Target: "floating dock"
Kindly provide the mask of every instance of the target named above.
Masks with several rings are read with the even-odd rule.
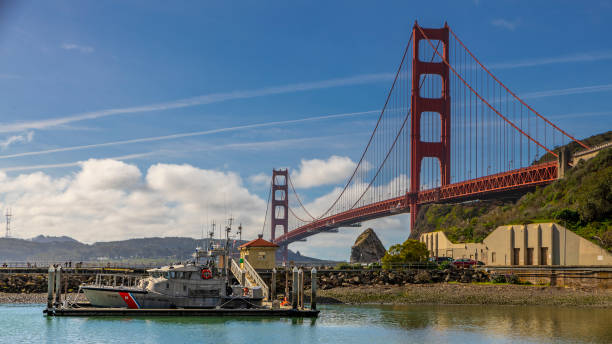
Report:
[[[52,309],[42,311],[48,316],[152,316],[185,316],[216,317],[239,317],[246,316],[269,317],[292,317],[313,318],[318,316],[319,310],[285,308],[273,309],[269,308],[253,309],[138,309],[120,308],[70,307]]]

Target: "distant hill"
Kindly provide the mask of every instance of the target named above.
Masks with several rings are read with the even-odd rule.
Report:
[[[82,243],[72,238],[66,236],[56,237],[40,236],[28,240],[12,238],[0,238],[0,263],[4,261],[28,261],[32,262],[59,261],[134,260],[161,259],[185,260],[190,258],[196,247],[202,246],[202,240],[184,237],[160,237],[132,239],[119,241],[99,242],[90,245]],[[288,260],[298,262],[319,262],[320,260],[302,255],[289,250]],[[237,250],[239,246],[247,241],[233,240],[229,243]],[[281,262],[280,249],[277,253],[277,261]],[[223,243],[226,241],[216,239],[216,243]]]
[[[78,242],[78,241],[70,237],[66,236],[60,236],[58,237],[50,236],[39,235],[28,240],[39,243],[62,242]]]
[[[606,149],[590,160],[581,162],[569,171],[565,178],[526,194],[516,201],[481,201],[453,205],[445,204],[437,204],[425,206],[419,211],[416,228],[409,236],[416,239],[421,233],[442,230],[452,242],[480,242],[498,226],[509,224],[521,224],[543,222],[557,222],[581,236],[612,251],[612,149]],[[583,141],[590,145],[596,145],[612,139],[611,131],[588,138]],[[577,151],[576,144],[572,143],[569,148],[573,151]]]

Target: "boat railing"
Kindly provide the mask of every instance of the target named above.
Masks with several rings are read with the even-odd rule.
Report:
[[[110,274],[103,273],[99,274],[96,274],[95,282],[94,286],[106,286],[119,287],[117,286],[126,287],[135,287],[139,284],[137,283],[144,277],[139,275],[117,274]]]
[[[236,261],[235,259],[231,259],[231,264],[230,269],[235,278],[237,279],[240,284],[244,284],[245,283],[245,279],[244,272]]]
[[[256,285],[261,287],[263,292],[263,295],[264,299],[268,299],[269,295],[269,289],[266,283],[265,282],[248,261],[249,260],[245,259],[243,261],[243,265],[245,269],[247,276],[252,278]]]

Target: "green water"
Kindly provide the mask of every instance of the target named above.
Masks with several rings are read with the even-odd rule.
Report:
[[[0,305],[0,343],[251,343],[348,343],[352,344],[393,343],[428,343],[549,342],[573,343],[579,342],[612,343],[612,313],[610,309],[594,308],[487,306],[322,306],[320,317],[315,319],[243,318],[195,318],[153,317],[131,318],[121,317],[45,318],[42,313],[43,305]]]

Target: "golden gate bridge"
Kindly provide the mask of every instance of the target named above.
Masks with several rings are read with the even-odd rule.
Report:
[[[271,240],[284,248],[285,260],[288,244],[322,232],[335,232],[341,227],[354,227],[367,220],[409,212],[411,229],[415,227],[419,206],[434,203],[457,203],[474,200],[516,196],[556,180],[559,176],[560,147],[573,141],[585,148],[590,148],[554,124],[529,105],[495,76],[467,47],[446,23],[443,28],[424,28],[415,23],[389,92],[376,124],[356,167],[344,187],[326,210],[319,214],[314,214],[306,208],[295,190],[287,170],[273,170],[265,228],[269,215]],[[290,192],[297,202],[295,207],[289,206]]]

